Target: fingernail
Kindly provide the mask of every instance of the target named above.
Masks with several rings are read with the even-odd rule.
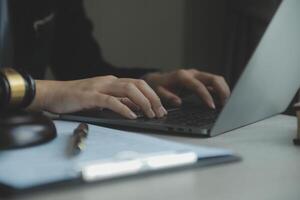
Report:
[[[131,112],[130,113],[130,118],[133,119],[137,119],[137,115],[135,113]]]
[[[182,102],[181,100],[177,99],[176,98],[175,102],[180,105]]]
[[[149,110],[148,113],[148,117],[150,118],[154,118],[155,116],[155,112],[154,114],[153,110]]]
[[[182,104],[181,100],[177,99],[174,99],[172,102],[173,105],[176,106],[180,106]]]
[[[210,106],[212,109],[216,109],[216,107],[214,103],[215,102],[211,102]]]
[[[163,107],[161,106],[158,110],[158,117],[163,117],[165,115],[165,111]]]
[[[169,114],[168,113],[168,112],[163,106],[162,108],[164,111],[165,115]]]

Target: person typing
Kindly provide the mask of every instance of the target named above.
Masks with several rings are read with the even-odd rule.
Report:
[[[199,96],[209,108],[215,108],[215,103],[211,93],[216,93],[223,104],[230,95],[230,89],[223,77],[193,69],[183,69],[166,72],[160,72],[154,69],[137,69],[117,68],[104,60],[99,47],[92,35],[92,25],[85,13],[83,6],[83,0],[69,0],[55,1],[47,0],[43,1],[33,0],[20,1],[16,0],[9,0],[8,4],[11,17],[10,21],[13,39],[13,63],[9,67],[26,70],[36,81],[36,95],[28,110],[43,110],[55,113],[68,113],[93,108],[107,108],[129,119],[136,119],[136,115],[133,111],[137,108],[143,112],[150,118],[166,116],[167,112],[161,102],[166,101],[178,106],[182,103],[181,97],[176,94],[176,90],[180,87],[190,90]],[[43,79],[46,66],[50,66],[57,80],[53,81]]]

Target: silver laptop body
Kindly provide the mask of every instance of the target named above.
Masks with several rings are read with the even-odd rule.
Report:
[[[287,108],[300,86],[300,25],[299,21],[300,17],[300,0],[284,0],[270,24],[261,41],[236,85],[228,102],[222,111],[212,129],[211,134],[213,136],[244,126],[283,112]]]

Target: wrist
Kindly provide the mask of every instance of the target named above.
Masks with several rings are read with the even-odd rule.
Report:
[[[28,110],[39,111],[43,110],[47,110],[47,106],[48,102],[51,102],[53,97],[54,91],[59,87],[55,87],[55,85],[59,82],[57,81],[40,80],[36,80],[36,92],[35,97],[33,101],[27,108]]]

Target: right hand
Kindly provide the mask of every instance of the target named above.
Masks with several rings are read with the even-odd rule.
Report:
[[[133,110],[134,107],[143,111],[147,117],[152,118],[165,116],[167,113],[166,109],[162,106],[161,100],[149,85],[145,81],[137,79],[119,78],[112,76],[103,76],[99,77],[72,81],[44,81],[40,80],[36,81],[37,91],[35,99],[28,109],[41,110],[45,110],[54,113],[68,113],[95,108],[107,108],[130,119],[136,119],[137,117]]]

